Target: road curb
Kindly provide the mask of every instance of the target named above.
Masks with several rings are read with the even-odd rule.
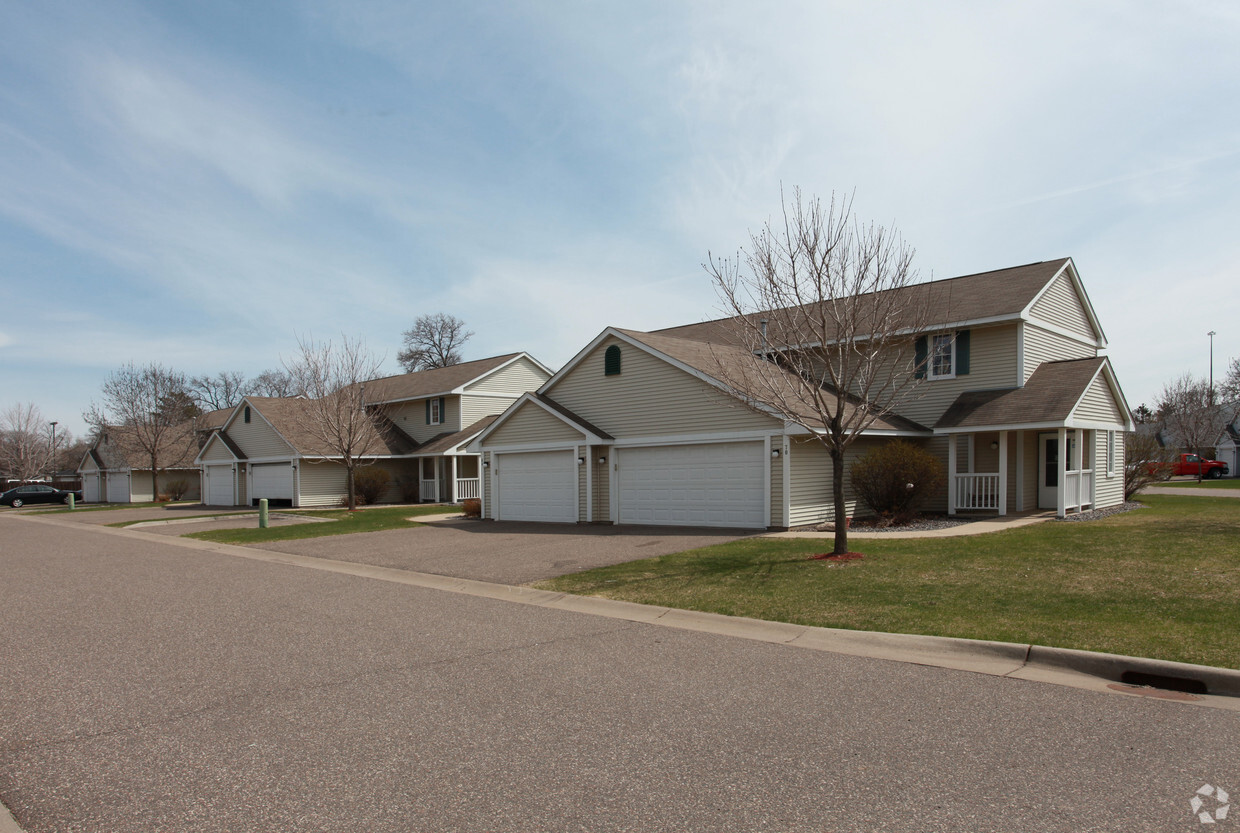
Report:
[[[1106,691],[1106,682],[1148,685],[1151,681],[1174,684],[1157,687],[1191,691],[1194,684],[1216,700],[1204,704],[1240,711],[1240,671],[1178,662],[1034,645],[949,637],[825,628],[678,609],[497,583],[197,540],[170,537],[123,528],[91,527],[51,518],[24,517],[24,521],[84,529],[263,562],[311,569],[441,591],[632,622],[780,644],[797,648],[980,673]]]

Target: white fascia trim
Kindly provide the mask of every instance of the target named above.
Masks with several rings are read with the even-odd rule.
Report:
[[[207,461],[204,456],[214,443],[218,442],[223,445],[233,464],[240,461],[232,451],[220,438],[221,429],[214,429],[208,440],[203,446],[194,460],[194,464],[200,466],[205,464],[216,465],[223,465],[230,461]]]
[[[548,406],[540,400],[531,392],[527,392],[510,405],[508,409],[493,422],[479,433],[470,443],[467,450],[472,453],[480,453],[482,444],[496,430],[519,411],[522,406],[528,403],[536,405],[546,413],[554,417],[566,425],[581,433],[584,441],[590,444],[607,444],[612,441],[601,438],[558,411]],[[573,440],[579,443],[583,440]]]
[[[699,444],[735,442],[762,441],[768,437],[781,435],[780,431],[766,432],[746,431],[748,432],[728,432],[670,435],[636,437],[612,440],[604,444],[620,448],[654,446]]]
[[[1056,280],[1066,272],[1081,303],[1087,317],[1096,334],[1097,338],[1092,343],[1104,350],[1107,345],[1107,339],[1098,319],[1097,315],[1071,258],[1068,258],[1063,266],[1044,286],[1021,312],[1021,318],[1025,320],[1033,320],[1031,310],[1046,293]],[[1074,335],[1079,341],[1082,337],[1077,334],[1069,334]]]
[[[936,428],[932,430],[935,435],[946,435],[955,434],[960,435],[1001,431],[1042,430],[1054,430],[1064,427],[1071,427],[1062,422],[1049,421],[1037,423],[1000,424],[975,426],[944,428]]]
[[[514,400],[520,396],[519,394],[482,391],[476,390],[464,391],[461,395],[466,396],[482,398],[502,398]]]
[[[1065,328],[1039,318],[1030,318],[1025,320],[1026,326],[1031,326],[1047,332],[1055,334],[1072,341],[1098,350],[1105,349],[1105,344],[1096,339],[1091,339],[1078,333],[1073,332]]]
[[[1103,357],[1104,361],[1085,388],[1082,394],[1069,413],[1066,424],[1070,426],[1077,425],[1081,427],[1092,427],[1097,424],[1105,424],[1122,426],[1122,430],[1129,431],[1135,430],[1135,425],[1131,418],[1131,412],[1110,366],[1109,358]],[[1125,421],[1121,423],[1075,423],[1074,417],[1078,408],[1099,375],[1102,375],[1107,384],[1115,403],[1120,407],[1125,416]]]

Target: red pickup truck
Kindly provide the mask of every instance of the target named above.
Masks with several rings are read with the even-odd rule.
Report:
[[[1197,476],[1212,479],[1216,479],[1230,474],[1229,467],[1226,463],[1201,457],[1196,454],[1184,453],[1178,455],[1169,465],[1170,476],[1186,475]]]

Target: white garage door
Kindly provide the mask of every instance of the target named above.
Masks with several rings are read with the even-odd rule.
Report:
[[[573,523],[577,521],[577,468],[574,454],[570,451],[514,453],[497,455],[498,487],[498,516],[500,520],[516,520]]]
[[[290,464],[276,464],[256,465],[252,466],[253,489],[250,496],[253,501],[262,498],[273,499],[292,500],[293,496],[292,469]]]
[[[231,464],[223,466],[210,466],[206,467],[207,491],[207,504],[217,506],[231,506],[235,504],[233,474]]]
[[[83,501],[92,503],[100,501],[100,486],[99,475],[97,472],[83,475]]]
[[[125,503],[130,502],[130,473],[108,472],[106,478],[106,495],[108,503]]]
[[[766,516],[764,442],[739,442],[676,446],[624,448],[617,454],[619,523],[754,528],[765,528],[769,522]]]

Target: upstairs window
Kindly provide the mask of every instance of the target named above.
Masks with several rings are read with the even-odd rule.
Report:
[[[621,372],[621,352],[620,347],[616,345],[612,345],[605,350],[604,367],[605,375],[619,375]]]
[[[244,409],[243,418],[243,422],[247,424],[251,422],[251,408],[247,405]]]
[[[942,379],[949,379],[969,374],[970,330],[962,330],[954,333],[943,333],[918,337],[915,342],[915,378]]]
[[[440,424],[442,421],[441,406],[441,402],[438,398],[431,400],[431,424]]]
[[[931,347],[928,365],[928,379],[951,378],[955,376],[955,339],[952,333],[931,336]]]

